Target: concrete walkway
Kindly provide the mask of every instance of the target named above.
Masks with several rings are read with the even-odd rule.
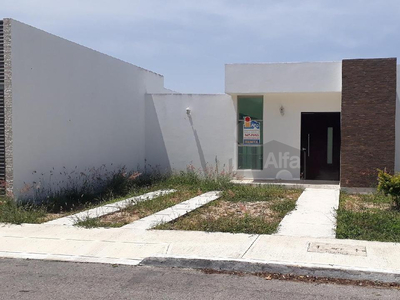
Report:
[[[280,224],[277,235],[288,236],[304,236],[320,238],[335,238],[336,224],[336,211],[338,207],[340,191],[338,185],[337,188],[306,188],[297,201],[295,210],[285,216]]]

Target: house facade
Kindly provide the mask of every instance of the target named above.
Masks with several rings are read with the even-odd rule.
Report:
[[[256,154],[261,162],[255,167],[252,161],[252,170],[239,171],[244,177],[300,179],[340,181],[341,187],[372,187],[376,181],[376,170],[386,168],[389,173],[399,169],[396,157],[396,103],[398,99],[397,63],[395,57],[382,59],[347,59],[339,62],[226,65],[226,91],[238,104],[239,122],[247,102],[253,96],[260,98],[257,110],[264,113],[256,117],[263,121],[263,142],[256,146],[263,149],[257,150],[242,144],[244,157]],[[287,160],[279,159],[279,147],[291,146],[299,163],[285,164]],[[239,152],[239,169],[241,160]],[[243,115],[250,114],[244,111]]]
[[[266,180],[307,180],[337,182],[345,188],[367,188],[375,186],[377,169],[385,169],[390,172],[400,171],[400,133],[399,92],[400,85],[396,58],[362,59],[347,59],[337,62],[246,64],[226,64],[225,94],[184,94],[171,91],[164,87],[164,78],[160,75],[55,36],[12,19],[4,19],[0,25],[0,180],[6,182],[7,192],[19,198],[23,190],[43,184],[60,186],[67,184],[66,169],[77,173],[104,165],[111,169],[125,166],[129,169],[156,170],[165,172],[195,169],[201,172],[230,172],[239,178]]]

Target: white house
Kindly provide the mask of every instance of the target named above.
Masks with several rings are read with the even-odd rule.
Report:
[[[50,173],[53,181],[63,182],[64,169],[82,170],[103,165],[114,168],[124,165],[128,168],[155,166],[162,171],[183,170],[190,166],[206,172],[211,168],[234,173],[241,178],[255,179],[318,180],[339,182],[344,187],[372,187],[376,180],[376,169],[386,168],[389,172],[400,171],[399,113],[397,109],[399,84],[395,58],[371,59],[348,59],[338,62],[247,64],[226,64],[225,94],[183,94],[172,92],[164,87],[163,76],[55,36],[11,19],[4,19],[0,25],[0,179],[6,182],[8,193],[18,196],[27,185],[40,182]]]

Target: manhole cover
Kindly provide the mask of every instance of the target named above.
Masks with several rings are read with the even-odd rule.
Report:
[[[309,243],[308,250],[306,251],[310,252],[323,253],[340,254],[345,255],[364,256],[367,256],[366,247],[364,246],[357,246],[340,244],[318,243]]]

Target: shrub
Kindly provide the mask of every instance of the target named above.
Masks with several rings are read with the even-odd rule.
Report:
[[[397,209],[400,209],[400,173],[393,175],[389,174],[385,171],[379,170],[378,175],[378,190],[391,197]]]

